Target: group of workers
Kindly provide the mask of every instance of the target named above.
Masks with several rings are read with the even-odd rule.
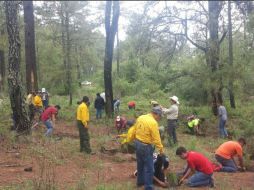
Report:
[[[170,97],[171,106],[166,108],[153,101],[150,103],[153,105],[150,113],[138,117],[135,122],[129,125],[127,124],[128,120],[121,121],[121,117],[117,115],[116,122],[116,127],[118,122],[123,122],[124,126],[130,126],[126,134],[120,134],[120,128],[116,137],[123,138],[122,143],[123,144],[133,143],[135,147],[137,164],[137,170],[135,174],[137,177],[137,187],[144,186],[145,190],[153,190],[153,184],[156,183],[162,187],[169,187],[166,178],[167,173],[169,170],[169,161],[167,156],[165,156],[164,149],[161,138],[158,122],[162,117],[162,115],[166,115],[168,123],[167,131],[174,144],[178,143],[176,132],[179,107],[179,101],[177,96]],[[175,154],[187,162],[187,166],[179,181],[180,186],[187,178],[188,180],[186,184],[191,187],[206,186],[214,187],[214,180],[213,175],[214,171],[235,172],[239,170],[244,171],[245,169],[243,162],[243,147],[246,143],[245,138],[241,138],[236,141],[228,141],[220,145],[215,152],[215,158],[219,163],[218,167],[214,167],[214,165],[209,159],[199,152],[193,151],[189,151],[184,147],[178,147]],[[92,150],[90,145],[89,126],[90,116],[89,111],[90,101],[88,97],[84,95],[77,108],[76,117],[80,140],[80,152],[83,152],[87,154],[96,154]],[[53,130],[52,120],[54,124],[56,114],[61,107],[57,105],[45,107],[43,113],[42,111],[41,119],[47,127],[47,131],[45,135],[51,135]],[[225,124],[227,119],[225,106],[219,105],[218,107],[220,120],[219,127],[221,136],[227,136],[227,132],[225,129]],[[102,117],[102,110],[105,104],[105,100],[101,97],[100,93],[97,93],[94,105],[96,109],[96,118],[98,119]],[[190,131],[199,133],[198,119],[192,116],[188,118]],[[36,99],[38,95],[33,96],[32,104],[37,106]],[[135,109],[135,102],[128,105],[129,109]],[[239,167],[233,158],[238,155],[239,163]],[[156,147],[158,151],[158,155],[154,153]]]
[[[104,109],[106,100],[104,91],[103,93],[97,93],[96,96],[94,103],[94,107],[96,110],[96,119],[101,119],[102,117],[102,113]],[[119,98],[115,98],[117,99],[113,99],[112,105],[113,107],[114,113],[117,115],[119,115],[120,111],[120,106],[121,102]],[[136,102],[134,101],[129,101],[128,104],[128,109],[131,110],[135,110],[136,104]]]
[[[58,113],[58,111],[62,108],[58,105],[52,106],[49,105],[49,94],[44,87],[41,91],[33,92],[29,93],[27,96],[26,102],[29,108],[29,113],[30,121],[33,121],[35,117],[35,116],[37,113],[39,117],[39,121],[43,122],[47,129],[45,133],[45,137],[46,135],[47,137],[52,135],[54,126],[55,126],[56,117]],[[34,127],[36,126],[40,123],[38,122],[34,123],[31,124],[35,125],[31,127]]]
[[[120,138],[123,138],[122,144],[134,142],[136,151],[137,165],[137,186],[144,186],[146,190],[153,189],[153,183],[156,183],[162,187],[167,187],[168,185],[164,179],[159,180],[155,175],[155,166],[153,160],[153,155],[155,147],[158,149],[160,157],[165,158],[159,127],[157,122],[161,119],[162,115],[166,114],[168,122],[168,134],[173,139],[173,143],[178,143],[175,129],[176,131],[178,115],[178,108],[179,102],[176,96],[170,97],[171,105],[169,109],[160,106],[157,102],[153,101],[150,103],[153,105],[151,113],[138,117],[134,125],[130,127],[126,134],[116,135]],[[215,152],[214,157],[218,163],[213,163],[201,153],[194,151],[189,151],[184,147],[177,148],[176,155],[187,161],[187,167],[180,177],[179,184],[180,185],[188,178],[186,185],[192,187],[205,186],[214,187],[214,181],[213,174],[215,171],[228,172],[244,171],[245,169],[243,162],[243,148],[246,143],[245,138],[239,138],[238,141],[228,141],[220,145]],[[225,107],[221,105],[218,105],[219,125],[219,131],[224,131],[220,133],[222,137],[226,137],[225,131],[226,111]],[[199,133],[199,119],[192,115],[188,119],[188,126],[193,133]],[[234,159],[237,155],[239,162],[239,166]],[[161,172],[169,170],[163,170],[163,166]]]

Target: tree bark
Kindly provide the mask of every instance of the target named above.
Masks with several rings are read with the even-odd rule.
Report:
[[[0,50],[0,91],[1,93],[4,89],[5,77],[5,66],[4,51],[2,50]]]
[[[117,73],[119,77],[120,74],[120,56],[119,41],[119,29],[117,26],[117,57],[116,55],[117,63]]]
[[[112,105],[113,99],[112,76],[112,63],[113,55],[114,43],[115,35],[117,30],[119,15],[120,10],[119,1],[107,1],[106,3],[105,18],[106,41],[105,49],[104,66],[104,81],[105,87],[106,105],[105,107],[107,116],[111,118],[113,115],[113,103]],[[113,12],[112,10],[111,12],[112,8],[113,6]],[[111,20],[111,16],[112,14],[112,18]]]
[[[72,105],[72,86],[71,69],[70,53],[71,49],[70,39],[69,22],[69,5],[67,1],[65,1],[65,26],[66,42],[66,64],[67,68],[66,72],[67,76],[67,85],[69,97],[69,105]]]
[[[231,12],[231,1],[228,1],[228,36],[229,40],[228,38],[229,48],[228,46],[229,52],[229,64],[231,67],[232,70],[233,68],[233,44],[232,33],[232,29]],[[233,79],[232,75],[230,75],[228,87],[230,102],[230,104],[232,108],[236,108],[235,103],[235,99],[233,87]]]
[[[219,20],[219,15],[221,10],[220,3],[219,1],[208,1],[209,19],[209,20],[208,24],[210,37],[209,42],[209,47],[207,51],[207,53],[208,59],[207,59],[212,71],[211,81],[213,84],[211,89],[212,103],[212,110],[215,116],[216,114],[217,116],[217,106],[219,102],[222,103],[221,84],[221,80],[220,76],[216,75],[216,72],[219,68],[219,40],[218,36]]]
[[[27,112],[25,108],[24,98],[19,74],[20,72],[20,46],[19,27],[17,18],[18,12],[18,1],[4,1],[5,9],[6,21],[8,36],[9,45],[8,64],[8,79],[9,93],[11,106],[13,113],[13,118],[15,122],[15,126],[17,133],[27,134],[30,132],[31,124]]]
[[[75,49],[76,60],[77,74],[77,79],[80,83],[81,76],[80,71],[80,62],[81,58],[78,50],[78,44],[76,44]]]
[[[38,90],[37,74],[36,61],[35,41],[34,21],[34,16],[33,12],[34,12],[33,6],[33,2],[31,1],[24,1],[23,4],[24,10],[24,14],[25,34],[25,50],[26,70],[26,81],[27,93]]]

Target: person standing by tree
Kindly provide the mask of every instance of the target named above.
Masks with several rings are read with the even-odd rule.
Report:
[[[35,96],[34,95],[34,99],[33,103],[35,108],[35,112],[41,114],[43,110],[42,107],[43,109],[43,105],[40,92],[37,92]]]
[[[45,88],[42,88],[42,100],[44,109],[46,109],[48,107],[49,103],[49,95]]]
[[[92,151],[90,145],[90,139],[88,131],[88,124],[90,119],[89,110],[88,108],[90,104],[89,99],[87,96],[84,96],[81,103],[79,105],[77,109],[77,118],[76,116],[77,122],[77,126],[79,130],[80,144],[80,152],[84,152],[88,154],[92,154]]]
[[[161,108],[159,106],[152,108],[152,109],[151,113],[138,117],[134,126],[133,132],[131,138],[130,136],[130,140],[134,140],[135,138],[136,155],[137,161],[137,186],[145,186],[145,190],[152,190],[153,188],[153,175],[154,171],[153,160],[154,145],[157,147],[161,155],[163,155],[163,146],[161,142],[158,125],[157,121],[161,119],[162,112]]]
[[[117,114],[119,114],[120,111],[119,106],[120,108],[120,103],[121,103],[119,98],[115,99],[114,98],[113,103],[114,113]]]
[[[228,137],[228,135],[227,131],[225,127],[227,120],[227,112],[225,107],[220,103],[218,104],[218,108],[219,124],[219,132],[221,137],[223,138]]]
[[[100,95],[100,93],[97,93],[96,96],[97,96],[94,103],[94,106],[96,110],[96,119],[102,118],[102,112],[105,104],[104,100]]]
[[[55,127],[56,116],[58,113],[58,111],[62,108],[58,105],[54,106],[51,106],[44,110],[44,111],[41,116],[41,120],[47,128],[47,130],[45,134],[45,136],[51,136],[53,131],[54,125]]]
[[[176,144],[177,142],[176,130],[178,117],[178,109],[179,111],[178,105],[180,104],[178,100],[178,97],[174,96],[172,96],[171,98],[170,96],[171,104],[171,105],[169,109],[165,108],[162,107],[163,114],[165,114],[167,115],[168,125],[168,132],[169,136],[173,139],[173,143]],[[169,139],[170,144],[171,144],[171,140]]]
[[[34,118],[34,110],[35,110],[33,102],[34,102],[34,98],[36,94],[34,93],[36,92],[32,92],[28,94],[26,100],[26,104],[28,105],[29,111],[29,116],[31,122]]]

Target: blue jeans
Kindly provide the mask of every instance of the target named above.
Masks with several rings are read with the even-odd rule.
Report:
[[[237,171],[237,167],[232,159],[226,159],[218,155],[215,155],[216,160],[221,164],[222,164],[222,169],[219,171],[226,172],[235,172]]]
[[[46,108],[47,108],[49,103],[47,99],[45,100],[43,100],[43,107]]]
[[[51,120],[46,120],[48,121],[44,121],[44,125],[46,125],[47,129],[46,134],[45,132],[45,136],[51,136],[53,131],[53,127],[51,122],[49,121]]]
[[[192,176],[190,177],[187,183],[188,186],[191,187],[207,186],[211,184],[213,179],[212,178],[212,174],[209,175],[202,172],[197,172]]]
[[[145,190],[152,190],[153,188],[153,175],[154,171],[153,156],[154,148],[152,145],[146,144],[143,143],[137,140],[135,142],[136,149],[137,167],[137,186],[141,186],[143,185],[145,186]]]
[[[219,128],[220,136],[223,138],[228,136],[228,134],[226,128],[225,129],[226,120],[220,119],[219,122]]]
[[[102,118],[102,109],[98,109],[97,107],[96,112],[96,119],[101,118]]]

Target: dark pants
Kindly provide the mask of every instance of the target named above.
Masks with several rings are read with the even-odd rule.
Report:
[[[137,186],[141,186],[143,185],[145,186],[145,190],[152,190],[153,188],[153,169],[154,171],[153,156],[154,148],[152,145],[146,144],[143,143],[137,140],[135,142],[136,149],[137,167]]]
[[[102,118],[102,109],[97,108],[96,111],[96,119]]]
[[[168,120],[168,135],[171,136],[169,137],[173,139],[173,143],[176,144],[177,142],[176,130],[177,124],[177,120]],[[169,141],[170,143],[170,140]]]
[[[80,152],[92,153],[91,152],[90,143],[90,139],[88,131],[88,128],[85,127],[81,121],[77,121],[77,125],[79,129],[80,145]]]
[[[47,99],[42,101],[43,102],[43,106],[45,110],[48,106],[49,102]]]
[[[30,104],[29,107],[29,117],[31,122],[34,118],[34,117],[35,113],[34,115],[35,109],[33,104]]]
[[[237,171],[237,167],[232,159],[226,159],[218,155],[215,155],[216,160],[222,165],[222,167],[220,171],[225,172],[235,172]]]
[[[195,134],[194,127],[189,127],[188,125],[188,129],[189,129],[191,134]]]

